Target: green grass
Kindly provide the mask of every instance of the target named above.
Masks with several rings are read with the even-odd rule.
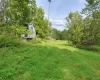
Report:
[[[0,48],[0,80],[100,80],[100,52],[94,52],[80,49],[76,48],[69,44],[65,41],[47,41],[40,44],[34,45],[26,44],[19,46],[21,47],[16,47]]]

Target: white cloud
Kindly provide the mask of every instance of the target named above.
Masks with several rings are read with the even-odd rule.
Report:
[[[63,30],[64,29],[65,21],[64,20],[56,19],[52,19],[51,16],[49,20],[52,24],[52,27],[55,28],[57,28],[59,30]],[[45,19],[48,19],[48,15],[46,14],[44,15]]]
[[[53,25],[60,26],[64,26],[65,22],[64,24],[64,20],[54,20],[50,19],[50,21],[52,24]]]
[[[64,27],[65,23],[64,20],[56,20],[50,19],[51,24],[52,22],[52,27],[57,29],[60,30],[64,30],[66,28]]]
[[[58,20],[57,18],[57,20],[50,18],[49,21],[54,25],[64,25],[64,20]],[[45,19],[48,19],[48,15],[46,14],[44,15]]]

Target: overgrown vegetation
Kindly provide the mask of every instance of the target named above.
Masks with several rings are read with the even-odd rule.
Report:
[[[9,47],[11,46],[4,48],[0,48],[0,79],[3,80],[37,80],[35,79],[42,80],[40,79],[45,80],[90,80],[88,79],[93,80],[100,79],[100,56],[98,53],[100,52],[93,52],[76,48],[71,46],[65,41],[47,41],[46,43],[38,44],[40,45],[25,44],[18,47]]]
[[[46,38],[51,34],[49,34],[50,32],[50,28],[48,26],[48,22],[49,24],[48,20],[44,19],[44,12],[42,8],[38,8],[36,4],[36,1],[34,0],[21,0],[23,1],[15,0],[1,0],[1,5],[2,3],[0,10],[0,33],[3,34],[1,33],[6,33],[8,35],[9,33],[9,35],[13,34],[13,36],[19,36],[24,33],[25,35],[26,31],[25,33],[26,30],[21,27],[21,25],[30,23],[34,25],[35,29],[36,29],[37,37],[45,39]]]
[[[21,42],[21,40],[15,37],[8,36],[2,35],[0,35],[0,48],[13,47],[19,47],[21,43],[20,40]]]
[[[100,0],[86,0],[86,6],[82,11],[82,13],[85,17],[86,18],[82,18],[82,15],[78,12],[71,12],[67,18],[66,17],[67,23],[66,21],[66,26],[68,29],[68,38],[66,38],[74,44],[81,45],[93,45],[100,44]]]
[[[57,40],[67,40],[67,30],[65,29],[61,31],[54,28],[52,28],[52,33],[51,34],[52,38],[56,39]]]
[[[100,44],[100,0],[86,0],[86,4],[84,10],[83,8],[80,14],[78,11],[74,12],[70,12],[68,16],[66,18],[66,23],[65,27],[66,29],[62,31],[60,31],[56,29],[52,29],[52,37],[58,40],[65,40],[65,39],[69,41],[69,42],[73,42],[71,43],[78,46],[81,45],[96,45]]]

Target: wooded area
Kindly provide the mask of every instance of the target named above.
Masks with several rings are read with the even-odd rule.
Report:
[[[77,12],[70,12],[68,16],[66,18],[66,29],[67,30],[62,31],[62,34],[61,32],[62,35],[59,35],[59,31],[55,30],[52,30],[56,32],[54,33],[57,34],[56,38],[57,40],[59,36],[61,37],[65,35],[65,37],[64,39],[66,39],[72,42],[73,44],[78,45],[94,45],[98,44],[96,45],[100,44],[100,0],[86,0],[86,2],[85,6],[87,6],[80,12],[82,13],[75,11]],[[65,31],[67,32],[64,34],[63,32]],[[61,39],[62,41],[62,38],[60,38]]]
[[[26,29],[23,29],[21,26],[21,25],[30,23],[33,24],[34,24],[36,31],[37,36],[41,38],[47,38],[48,35],[49,37],[50,32],[50,28],[48,26],[49,23],[47,19],[44,18],[44,14],[45,14],[43,9],[42,8],[38,8],[36,4],[36,1],[34,0],[28,0],[30,1],[26,0],[1,0],[0,16],[0,34],[5,35],[10,35],[15,36],[16,33],[16,36],[20,36],[22,33],[25,34]]]
[[[45,20],[44,14],[45,14],[43,9],[37,7],[36,2],[35,0],[21,0],[23,1],[15,0],[1,0],[0,17],[0,34],[5,35],[19,36],[20,38],[20,35],[25,33],[26,29],[21,27],[22,24],[32,23],[36,29],[37,38],[38,37],[43,39],[47,39],[50,35],[53,38],[59,40],[57,39],[63,40],[67,40],[71,42],[76,45],[93,45],[100,44],[100,0],[86,0],[85,8],[83,9],[82,9],[81,13],[77,11],[75,12],[70,12],[68,16],[66,18],[66,26],[65,24],[66,29],[62,31],[58,31],[57,29],[51,29],[51,27],[50,23],[46,18]]]

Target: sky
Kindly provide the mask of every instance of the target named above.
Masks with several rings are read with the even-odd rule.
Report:
[[[58,29],[58,30],[62,30],[66,28],[64,27],[65,25],[65,21],[66,15],[67,17],[69,13],[72,12],[79,11],[80,12],[85,6],[84,2],[85,4],[85,0],[50,0],[52,1],[50,7],[50,19],[49,19],[52,24],[52,27]],[[48,7],[49,5],[48,0],[36,0],[36,2],[38,7],[42,7],[44,10],[45,14],[45,18],[48,18]]]

